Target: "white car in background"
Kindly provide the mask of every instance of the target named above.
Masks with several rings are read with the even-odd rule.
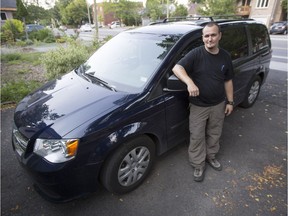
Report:
[[[121,27],[120,22],[118,21],[113,21],[113,23],[112,21],[110,25],[109,23],[109,28],[111,29],[119,27]]]
[[[88,24],[84,24],[86,25],[82,25],[80,28],[80,31],[83,32],[91,32],[92,30],[92,29],[91,25]]]

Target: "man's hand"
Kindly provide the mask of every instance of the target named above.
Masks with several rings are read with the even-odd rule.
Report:
[[[193,81],[188,75],[185,69],[180,65],[176,64],[173,68],[172,70],[177,77],[183,82],[187,85],[187,89],[190,97],[191,96],[194,97],[199,96],[199,90],[198,88]]]
[[[228,116],[232,113],[233,109],[233,105],[227,104],[226,103],[225,114],[227,116]]]
[[[187,89],[189,93],[189,97],[190,96],[194,97],[199,96],[199,90],[197,86],[192,82],[187,85]]]

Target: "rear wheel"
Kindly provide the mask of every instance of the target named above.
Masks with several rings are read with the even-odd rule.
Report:
[[[249,87],[246,94],[244,101],[239,105],[244,108],[248,108],[252,106],[255,102],[259,94],[261,85],[261,78],[258,76],[254,78],[254,79],[249,86]]]
[[[101,177],[102,183],[107,190],[114,193],[121,194],[129,192],[133,190],[141,184],[144,180],[148,174],[151,169],[152,165],[154,161],[155,153],[155,147],[153,142],[150,138],[145,136],[142,136],[123,144],[114,154],[109,157],[104,166]]]

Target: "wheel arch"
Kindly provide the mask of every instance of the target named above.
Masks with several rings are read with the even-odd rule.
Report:
[[[101,176],[105,167],[106,164],[116,151],[128,142],[129,142],[140,137],[147,137],[151,139],[155,147],[155,156],[159,155],[161,151],[160,139],[158,137],[155,133],[149,132],[148,131],[144,132],[141,129],[143,125],[143,122],[138,122],[136,123],[130,124],[114,132],[109,135],[110,139],[109,139],[112,143],[114,139],[114,143],[115,144],[111,143],[114,147],[109,150],[105,156],[103,162],[102,160],[102,165],[99,173],[98,180],[101,180]],[[132,132],[134,133],[129,132],[126,128],[133,128],[137,129]]]
[[[140,134],[137,136],[132,136],[128,138],[123,139],[121,143],[118,144],[116,148],[115,148],[111,151],[109,153],[104,160],[99,173],[98,180],[107,190],[113,192],[112,187],[107,183],[108,176],[110,177],[109,173],[111,172],[111,164],[115,164],[114,156],[118,157],[120,152],[122,151],[122,153],[124,148],[125,150],[125,144],[126,142],[129,147],[129,144],[137,139],[141,142],[141,139],[149,139],[147,143],[151,143],[150,144],[155,147],[151,149],[154,151],[149,153],[153,153],[152,156],[152,165],[149,166],[153,166],[153,162],[156,156],[157,147],[155,144],[155,136],[151,136],[151,134]],[[136,185],[133,190],[140,185],[143,180],[141,180],[140,183],[136,183]],[[116,193],[122,194],[122,192],[117,192],[113,191]],[[112,182],[108,180],[108,182],[110,182],[111,183]],[[127,192],[130,192],[130,188],[129,191]]]

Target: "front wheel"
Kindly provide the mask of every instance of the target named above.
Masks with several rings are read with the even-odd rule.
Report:
[[[261,79],[258,75],[251,83],[249,86],[249,87],[244,100],[240,105],[240,106],[244,108],[248,108],[252,106],[255,102],[259,94],[261,85]]]
[[[129,192],[133,190],[141,184],[144,180],[148,174],[151,169],[152,165],[154,161],[155,153],[155,147],[153,142],[150,138],[145,136],[142,136],[123,144],[114,154],[109,157],[104,166],[101,177],[102,183],[107,190],[114,193],[121,194]]]

